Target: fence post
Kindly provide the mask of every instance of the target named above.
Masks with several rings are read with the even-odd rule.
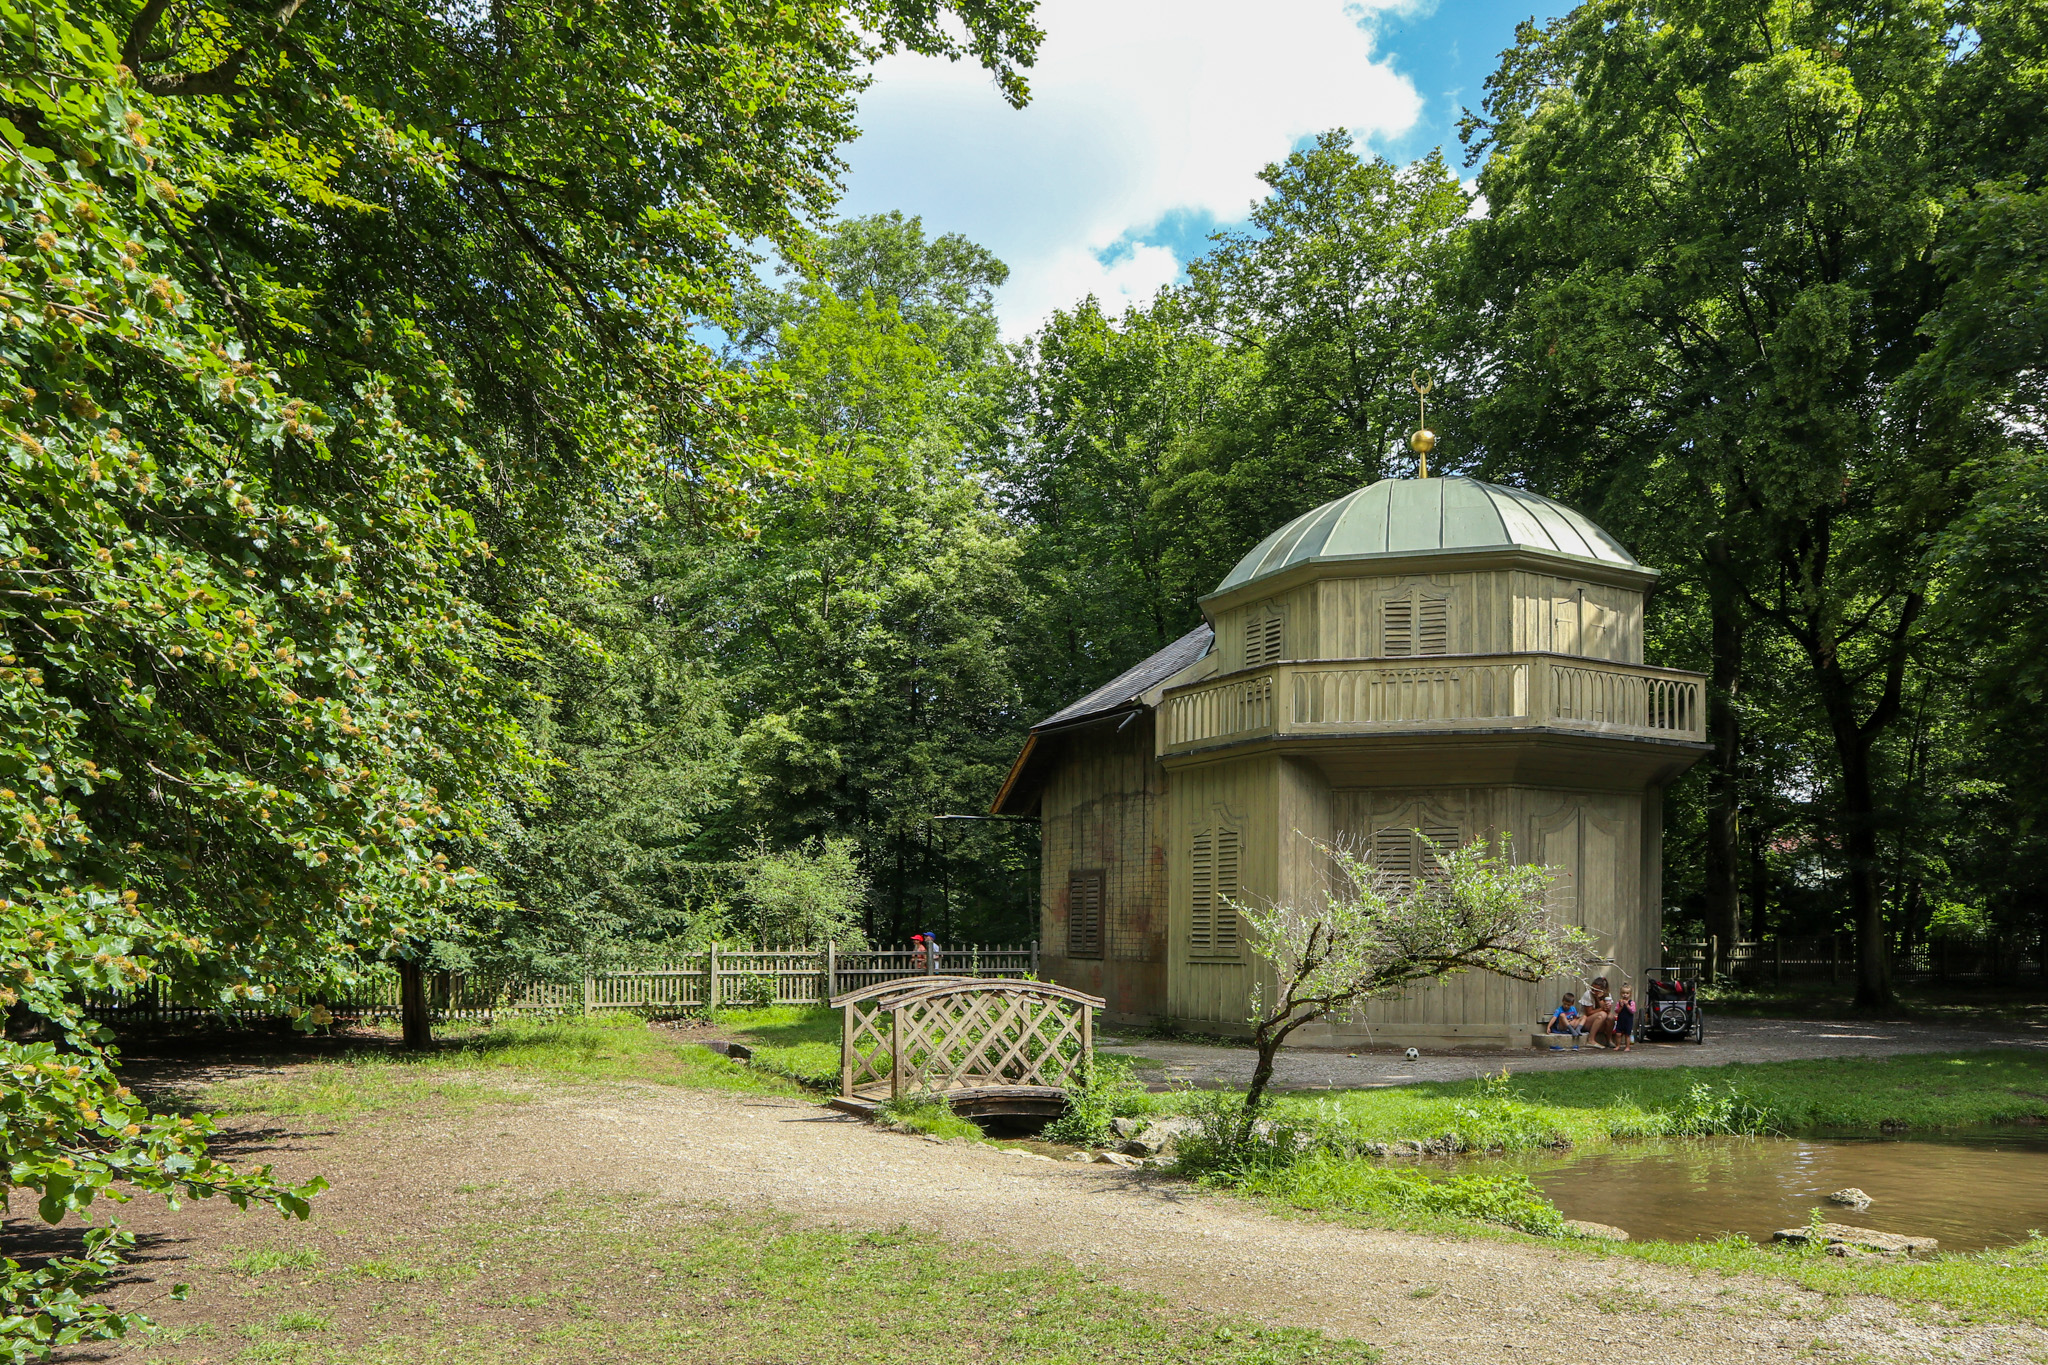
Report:
[[[1039,940],[1033,939],[1030,946],[1030,973],[1033,978],[1038,977],[1039,961]]]
[[[891,1099],[902,1099],[904,1032],[903,1026],[905,1011],[901,1005],[891,1011],[891,1050],[892,1056]]]
[[[827,1003],[838,994],[837,983],[836,943],[828,942],[825,955],[825,988],[824,998]]]
[[[1706,981],[1711,984],[1715,981],[1719,952],[1719,946],[1718,935],[1710,935],[1707,942],[1707,950],[1704,976]]]
[[[718,946],[715,941],[708,949],[706,991],[706,1014],[715,1012],[720,1005],[719,989]]]
[[[855,1006],[850,1004],[844,1008],[842,1019],[841,1086],[840,1091],[842,1097],[851,1097],[853,1092],[852,1073],[852,1035]]]

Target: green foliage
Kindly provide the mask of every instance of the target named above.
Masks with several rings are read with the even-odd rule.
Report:
[[[1323,1018],[1354,1012],[1370,1001],[1399,995],[1418,984],[1478,969],[1528,983],[1590,967],[1592,944],[1584,929],[1554,922],[1546,897],[1556,871],[1543,865],[1515,863],[1504,834],[1497,845],[1478,838],[1460,848],[1432,848],[1436,875],[1413,878],[1381,870],[1361,845],[1313,841],[1327,866],[1318,891],[1291,901],[1235,905],[1250,930],[1252,948],[1273,968],[1273,985],[1253,987],[1249,1020],[1259,1055],[1244,1103],[1257,1108],[1272,1077],[1276,1050],[1298,1028]]]
[[[714,520],[764,461],[734,408],[754,385],[692,338],[748,267],[737,241],[797,242],[797,219],[827,201],[866,62],[899,48],[982,60],[1015,100],[1039,36],[1017,0],[807,5],[730,13],[615,10],[568,23],[548,7],[350,9],[14,3],[0,17],[0,236],[0,447],[0,820],[7,874],[0,938],[11,1024],[0,1118],[10,1189],[50,1221],[134,1191],[264,1202],[302,1216],[311,1192],[213,1163],[204,1120],[147,1115],[114,1080],[109,1051],[79,1015],[80,997],[167,977],[184,995],[230,1003],[271,979],[307,989],[454,934],[457,897],[497,905],[449,856],[454,845],[488,849],[508,807],[543,799],[523,694],[542,664],[602,658],[604,641],[561,605],[602,578],[577,556],[627,518],[655,515],[648,488],[685,483]],[[133,1317],[84,1305],[126,1243],[101,1230],[82,1255],[0,1277],[0,1347],[11,1359],[124,1332]]]
[[[1151,1097],[1136,1076],[1134,1063],[1123,1056],[1097,1054],[1083,1071],[1081,1082],[1068,1090],[1066,1110],[1042,1130],[1045,1141],[1083,1146],[1100,1145],[1111,1136],[1111,1120],[1121,1117],[1135,1117],[1151,1112]]]
[[[1664,1112],[1663,1135],[1694,1137],[1720,1135],[1766,1135],[1781,1132],[1780,1121],[1768,1108],[1732,1085],[1719,1093],[1705,1083],[1695,1083],[1688,1091],[1682,1104]]]
[[[837,944],[844,949],[865,947],[858,919],[869,887],[856,859],[856,842],[848,836],[818,838],[808,844],[777,852],[761,842],[744,868],[740,887],[754,914],[752,927],[758,941],[767,946]],[[767,997],[755,1003],[772,1005],[774,990],[770,980]]]
[[[1385,1166],[1318,1152],[1298,1162],[1248,1169],[1233,1175],[1227,1183],[1238,1192],[1308,1210],[1370,1215],[1400,1219],[1417,1217],[1479,1220],[1546,1237],[1564,1234],[1563,1217],[1526,1176],[1509,1174],[1437,1177],[1411,1168]]]
[[[1886,7],[1808,0],[1741,12],[1697,0],[1596,0],[1544,26],[1524,24],[1467,128],[1490,213],[1470,230],[1466,294],[1488,342],[1494,385],[1474,412],[1492,473],[1579,501],[1666,578],[1685,616],[1665,638],[1715,673],[1716,704],[1731,707],[1714,764],[1751,830],[1749,900],[1826,880],[1816,930],[1834,930],[1843,912],[1860,937],[1859,1001],[1889,1003],[1888,947],[1895,928],[1918,929],[1926,892],[1974,876],[2032,875],[1980,846],[1982,817],[2025,828],[2026,816],[1994,799],[1957,800],[1948,776],[1981,778],[1967,705],[1951,711],[1952,678],[1977,673],[1969,654],[2009,635],[2003,612],[1977,642],[1938,623],[1979,589],[1942,563],[1954,520],[2038,440],[2019,371],[2038,372],[2037,321],[2012,305],[2038,277],[2038,134],[2048,39],[2029,4],[1925,1]],[[1797,846],[1803,867],[1771,876],[1766,845]],[[1738,851],[1722,842],[1700,870],[1731,877]]]
[[[877,1110],[878,1121],[897,1132],[914,1133],[944,1138],[981,1139],[981,1130],[970,1120],[959,1116],[942,1096],[925,1093],[915,1093],[883,1102]]]
[[[1255,1172],[1283,1169],[1316,1149],[1328,1132],[1312,1116],[1281,1111],[1269,1099],[1250,1103],[1230,1091],[1184,1091],[1173,1104],[1179,1114],[1195,1123],[1195,1131],[1183,1135],[1174,1142],[1175,1167],[1182,1174],[1231,1181]]]

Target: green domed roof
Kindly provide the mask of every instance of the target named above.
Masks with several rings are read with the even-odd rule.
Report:
[[[1216,590],[1220,593],[1301,563],[1370,557],[1518,547],[1639,569],[1637,561],[1614,539],[1581,514],[1561,504],[1526,491],[1463,478],[1382,480],[1319,507],[1277,529],[1241,560]]]

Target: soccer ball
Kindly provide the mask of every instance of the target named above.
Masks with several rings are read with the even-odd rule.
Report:
[[[1405,1056],[1408,1061],[1416,1061],[1419,1057],[1419,1050],[1413,1046],[1406,1049]]]

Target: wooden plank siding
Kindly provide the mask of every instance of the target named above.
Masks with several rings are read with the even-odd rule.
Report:
[[[1557,653],[1639,665],[1644,661],[1642,593],[1627,587],[1522,569],[1479,571],[1330,576],[1218,611],[1215,624],[1222,673],[1271,661],[1247,656],[1247,640],[1264,641],[1264,633],[1247,627],[1276,617],[1282,621],[1283,659],[1383,658],[1388,606],[1392,603],[1441,599],[1448,602],[1449,654]]]
[[[1315,897],[1328,871],[1313,842],[1419,828],[1465,840],[1509,834],[1515,857],[1558,866],[1554,908],[1595,935],[1614,983],[1641,986],[1661,944],[1661,790],[1702,753],[1703,678],[1644,665],[1644,590],[1652,574],[1514,545],[1413,556],[1298,564],[1204,599],[1215,642],[1207,662],[1145,695],[1142,719],[1115,718],[1067,733],[1043,798],[1043,942],[1065,949],[1070,886],[1094,886],[1082,873],[1103,872],[1101,959],[1052,958],[1054,980],[1109,998],[1114,1018],[1167,1020],[1208,1031],[1242,1034],[1263,960],[1208,916],[1235,851],[1236,892],[1249,901]],[[1470,973],[1296,1036],[1305,1045],[1527,1046],[1530,1028],[1571,982],[1518,983]],[[1144,926],[1144,959],[1117,960],[1118,926]]]
[[[1107,999],[1107,1016],[1115,1021],[1152,1019],[1166,988],[1166,858],[1161,824],[1167,775],[1154,756],[1153,717],[1148,711],[1111,717],[1060,739],[1064,748],[1041,797],[1041,939],[1045,947],[1042,970],[1051,980]],[[1071,899],[1076,874],[1100,872],[1100,946],[1090,956],[1069,956]]]

